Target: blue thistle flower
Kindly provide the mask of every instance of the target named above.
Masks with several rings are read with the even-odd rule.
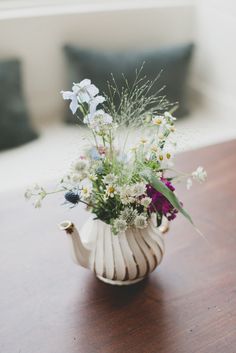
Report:
[[[67,201],[73,204],[77,204],[80,200],[80,198],[78,194],[72,191],[68,191],[70,192],[67,192],[64,196],[66,200]]]

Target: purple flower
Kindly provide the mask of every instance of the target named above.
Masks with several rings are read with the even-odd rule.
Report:
[[[169,221],[175,219],[176,215],[179,211],[173,207],[173,206],[164,195],[163,195],[150,185],[148,185],[150,184],[146,185],[147,190],[147,194],[152,200],[149,207],[148,208],[149,212],[154,212],[154,213],[158,212],[160,214],[166,216]],[[161,178],[162,182],[174,193],[175,189],[171,182],[164,178]]]

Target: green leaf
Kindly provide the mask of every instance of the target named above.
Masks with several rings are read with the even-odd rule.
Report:
[[[182,207],[180,202],[176,196],[163,182],[158,179],[150,169],[146,169],[139,174],[153,187],[168,199],[169,202],[190,221],[190,223],[194,225],[194,224],[190,216],[186,210]]]

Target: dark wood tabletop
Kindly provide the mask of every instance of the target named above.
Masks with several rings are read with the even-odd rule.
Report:
[[[181,215],[173,222],[170,230],[166,237],[166,252],[162,264],[144,281],[130,287],[116,287],[105,284],[96,279],[91,272],[76,265],[71,261],[67,236],[57,228],[57,224],[64,219],[70,219],[80,226],[88,215],[80,208],[69,210],[60,206],[59,199],[46,200],[41,210],[36,210],[23,200],[23,190],[1,193],[0,198],[0,347],[0,353],[178,353],[236,353],[236,140],[182,154],[177,157],[176,167],[190,171],[202,164],[208,171],[208,181],[201,186],[197,185],[187,192],[185,186],[178,187],[179,195],[207,240],[201,237]]]

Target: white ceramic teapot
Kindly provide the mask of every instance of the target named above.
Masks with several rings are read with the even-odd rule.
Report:
[[[60,229],[65,230],[68,235],[72,248],[73,260],[78,264],[93,271],[99,279],[107,283],[117,285],[129,285],[141,281],[160,264],[164,253],[164,240],[163,235],[168,229],[168,221],[164,217],[161,226],[157,228],[153,219],[149,220],[148,226],[144,229],[130,228],[116,235],[112,234],[111,226],[101,221],[89,218],[79,233],[73,223],[69,221],[65,221],[60,224]]]

